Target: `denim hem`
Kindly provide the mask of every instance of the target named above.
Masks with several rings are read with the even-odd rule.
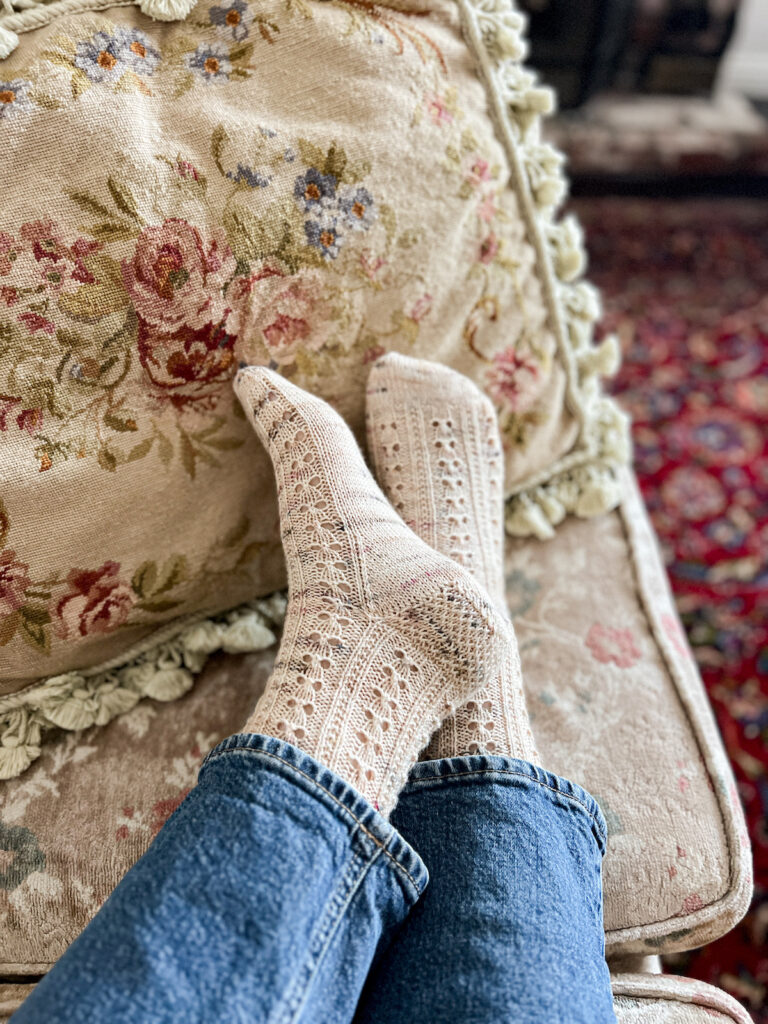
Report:
[[[571,806],[579,809],[589,817],[592,831],[603,855],[606,849],[607,828],[603,814],[595,798],[579,785],[521,759],[482,754],[462,756],[419,762],[411,770],[407,784],[400,794],[401,798],[427,787],[480,781],[511,785],[524,780],[535,784],[550,794],[553,801],[563,797]]]
[[[346,781],[299,748],[277,738],[254,733],[242,733],[228,736],[207,755],[200,769],[200,777],[211,762],[223,757],[241,757],[245,755],[260,768],[283,776],[313,795],[350,829],[351,837],[358,829],[379,849],[385,854],[406,885],[413,903],[418,899],[428,884],[428,872],[421,858],[393,826],[360,794]]]

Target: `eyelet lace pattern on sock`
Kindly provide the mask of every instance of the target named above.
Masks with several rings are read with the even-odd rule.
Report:
[[[239,375],[235,386],[251,421],[270,454],[275,468],[289,581],[289,602],[282,641],[271,679],[245,728],[285,739],[308,752],[349,781],[384,812],[390,809],[422,747],[444,717],[499,671],[509,644],[509,628],[476,582],[458,566],[423,543],[396,515],[372,478],[346,425],[327,405],[267,371],[249,367]]]
[[[496,418],[490,403],[470,381],[448,368],[392,353],[382,358],[372,369],[369,382],[367,426],[370,453],[380,484],[406,522],[434,548],[465,567],[485,587],[503,616],[507,616],[503,575],[503,457]],[[427,758],[480,753],[501,754],[537,761],[525,703],[517,647],[513,636],[499,674],[443,724],[426,751]]]

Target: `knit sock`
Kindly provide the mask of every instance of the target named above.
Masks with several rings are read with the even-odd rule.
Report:
[[[499,671],[510,647],[510,627],[469,572],[425,544],[401,521],[375,482],[348,427],[327,404],[264,368],[247,367],[239,372],[234,387],[250,421],[270,455],[276,474],[282,537],[288,569],[289,599],[283,637],[272,674],[245,730],[283,738],[307,752],[348,781],[384,814],[389,813],[421,750],[441,721]]]
[[[503,455],[493,404],[466,377],[446,367],[391,353],[378,360],[370,372],[367,394],[367,423],[369,452],[379,483],[407,524],[426,542],[467,569],[489,593],[498,611],[508,620],[503,578]],[[443,723],[424,755],[427,759],[482,753],[510,756],[537,762],[538,758],[526,708],[516,640],[510,622],[510,640],[500,671],[486,682],[485,686]]]

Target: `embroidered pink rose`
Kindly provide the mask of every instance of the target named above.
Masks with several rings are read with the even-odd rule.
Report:
[[[33,438],[41,429],[43,421],[43,410],[39,409],[23,409],[16,418],[17,425],[20,430],[25,431]]]
[[[0,553],[0,619],[5,618],[13,613],[24,604],[26,591],[30,584],[27,565],[16,559],[15,551],[8,549]]]
[[[266,267],[251,279],[249,285],[250,321],[266,348],[271,361],[280,365],[292,364],[300,350],[319,351],[329,339],[332,323],[332,312],[328,304],[321,296],[322,278],[316,273],[311,271],[296,277],[286,277],[278,269]]]
[[[24,251],[16,258],[13,277],[34,277],[36,284],[43,283],[47,290],[55,293],[76,291],[83,285],[95,283],[96,278],[87,263],[87,258],[102,248],[102,244],[92,239],[76,238],[68,240],[60,226],[51,220],[41,220],[23,224],[20,230],[20,236]]]
[[[498,406],[508,411],[522,413],[529,409],[535,402],[539,392],[539,368],[533,360],[523,355],[519,355],[513,348],[509,348],[494,356],[492,366],[487,375],[486,382],[487,390]]]
[[[488,236],[484,239],[479,248],[478,256],[479,262],[485,265],[490,264],[494,259],[498,253],[499,249],[499,241],[495,233],[490,232]]]
[[[159,225],[151,225],[142,230],[132,260],[122,262],[123,280],[140,319],[157,331],[170,334],[184,327],[195,330],[210,324],[224,324],[232,310],[223,294],[225,286],[234,274],[237,264],[222,230],[213,229],[207,237],[200,230],[181,219],[172,218]]]
[[[429,114],[435,124],[451,124],[455,117],[441,96],[435,94],[426,96],[426,107]]]
[[[701,897],[698,893],[693,893],[684,898],[681,910],[679,916],[696,912],[704,907],[704,903]]]
[[[207,398],[211,395],[211,386],[231,376],[235,361],[234,348],[237,338],[226,330],[222,324],[210,323],[198,328],[182,325],[173,333],[160,332],[146,322],[139,320],[138,347],[140,361],[152,382],[178,407],[185,403]]]
[[[621,668],[629,668],[640,659],[641,653],[636,644],[631,631],[626,628],[617,628],[594,623],[587,634],[586,643],[595,659],[603,663],[613,663]]]
[[[71,570],[67,577],[68,591],[59,601],[56,607],[56,633],[63,638],[110,632],[125,622],[136,600],[136,595],[130,586],[119,578],[120,563],[107,561],[98,570]]]

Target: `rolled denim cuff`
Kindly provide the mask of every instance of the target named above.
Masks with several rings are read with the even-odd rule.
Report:
[[[479,783],[494,783],[527,791],[534,787],[541,788],[555,806],[578,815],[585,815],[589,820],[590,827],[602,855],[606,851],[607,831],[605,819],[595,798],[579,785],[521,759],[482,754],[445,758],[417,763],[410,772],[408,782],[401,794],[401,798],[433,787],[472,785]]]
[[[308,754],[291,744],[276,738],[258,734],[244,733],[229,736],[215,747],[206,757],[200,769],[199,782],[203,786],[208,775],[216,770],[218,764],[239,759],[238,786],[248,786],[248,767],[243,771],[243,764],[252,766],[254,781],[260,772],[270,772],[290,781],[315,798],[349,830],[351,840],[362,857],[371,858],[379,849],[386,855],[399,876],[409,903],[415,903],[428,884],[429,874],[421,858],[402,837],[394,826],[346,781]]]

